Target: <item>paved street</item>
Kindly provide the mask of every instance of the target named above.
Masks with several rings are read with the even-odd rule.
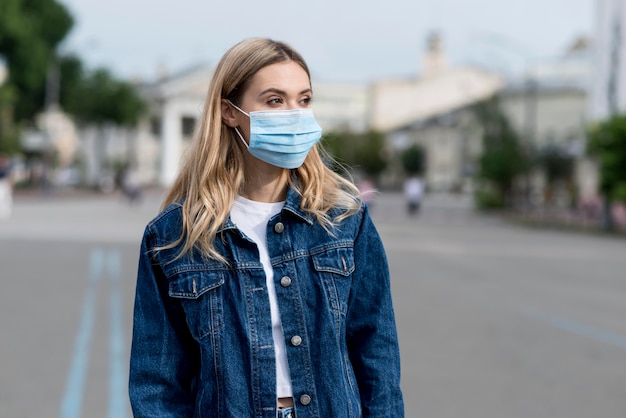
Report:
[[[429,196],[419,217],[408,218],[399,194],[381,194],[372,212],[386,246],[391,267],[397,319],[400,333],[407,417],[450,418],[624,418],[626,412],[626,239],[524,228],[473,213],[466,199],[447,196]],[[18,197],[13,218],[0,225],[0,418],[30,417],[47,418],[130,418],[126,392],[127,372],[136,263],[139,243],[145,223],[156,213],[160,196],[154,193],[138,206],[131,206],[117,197]]]

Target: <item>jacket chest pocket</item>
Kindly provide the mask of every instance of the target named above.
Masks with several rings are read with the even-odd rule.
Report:
[[[176,299],[180,300],[185,312],[187,324],[192,335],[198,340],[222,327],[224,323],[223,316],[222,295],[225,278],[224,272],[219,270],[190,270],[188,271],[179,271],[169,277],[169,296]]]
[[[325,287],[326,293],[330,303],[331,309],[345,315],[352,282],[351,276],[355,269],[354,254],[354,249],[350,246],[326,249],[318,252],[313,252],[312,257],[313,267],[319,274]]]

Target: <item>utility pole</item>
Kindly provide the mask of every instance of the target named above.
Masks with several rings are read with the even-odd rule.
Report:
[[[609,66],[609,75],[607,85],[607,98],[609,118],[614,117],[619,111],[618,99],[619,83],[620,61],[621,37],[621,18],[622,20],[621,8],[617,7],[616,13],[613,13],[613,20],[611,42],[611,46]],[[603,226],[605,230],[614,230],[614,223],[612,215],[612,199],[610,195],[605,195],[603,205]]]
[[[49,64],[46,75],[46,87],[45,92],[44,111],[56,106],[59,104],[60,86],[61,78],[59,66],[55,59],[55,62]]]
[[[524,143],[525,147],[527,162],[531,154],[535,143],[537,119],[537,84],[532,74],[529,74],[525,80],[524,95],[524,113],[525,139]],[[524,189],[526,210],[530,210],[532,205],[532,176],[529,167],[527,166],[524,173],[525,191]]]

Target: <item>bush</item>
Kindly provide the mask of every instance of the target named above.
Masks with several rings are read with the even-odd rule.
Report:
[[[474,200],[475,206],[479,209],[484,210],[503,209],[506,205],[502,195],[489,188],[480,187],[475,190],[474,196]]]

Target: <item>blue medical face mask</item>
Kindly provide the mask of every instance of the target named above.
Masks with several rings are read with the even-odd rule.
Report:
[[[322,130],[315,120],[312,110],[308,109],[258,111],[247,113],[229,101],[232,106],[250,118],[250,143],[246,143],[241,133],[235,128],[238,135],[253,156],[274,166],[291,169],[300,167],[311,149],[321,138]]]

